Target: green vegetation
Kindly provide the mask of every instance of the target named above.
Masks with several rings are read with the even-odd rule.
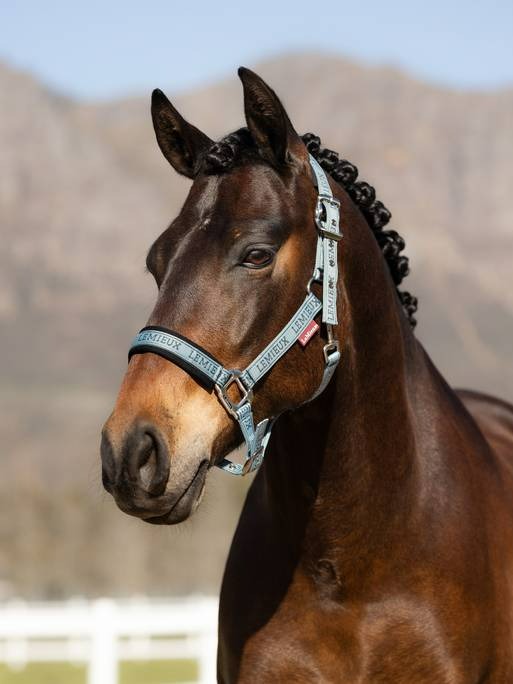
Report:
[[[120,684],[157,684],[169,684],[177,682],[191,682],[196,681],[198,673],[196,662],[193,660],[176,660],[172,661],[149,661],[127,662],[121,663],[120,670]]]
[[[66,663],[31,663],[21,670],[12,670],[4,665],[0,665],[0,684],[85,684],[86,680],[86,666],[78,666]]]
[[[120,673],[119,684],[172,684],[179,682],[194,682],[197,677],[197,666],[194,660],[175,660],[173,661],[154,661],[122,662],[120,666]],[[12,670],[3,665],[0,666],[0,684],[86,684],[86,667],[64,663],[30,663],[22,670]]]

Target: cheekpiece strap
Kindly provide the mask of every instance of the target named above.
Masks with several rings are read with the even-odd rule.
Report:
[[[245,385],[249,388],[258,382],[294,344],[306,329],[323,306],[321,302],[313,293],[309,293],[300,307],[292,317],[288,323],[247,368],[242,372],[241,377]]]
[[[322,321],[330,326],[338,324],[337,315],[338,253],[337,255],[337,246],[342,237],[339,224],[340,203],[334,197],[327,177],[323,169],[313,156],[309,155],[310,164],[314,174],[318,191],[318,196],[315,214],[315,219],[319,232],[319,239],[317,247],[315,272],[318,280],[322,279],[323,287],[323,308]]]

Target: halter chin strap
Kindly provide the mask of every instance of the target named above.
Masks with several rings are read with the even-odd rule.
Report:
[[[326,175],[315,159],[310,155],[310,161],[318,191],[315,219],[318,230],[318,238],[314,271],[307,285],[307,295],[299,308],[280,332],[244,370],[227,369],[209,353],[188,339],[175,332],[161,326],[149,326],[142,329],[134,339],[129,351],[129,359],[135,354],[150,352],[155,353],[174,363],[194,377],[209,390],[215,389],[220,402],[225,409],[239,424],[247,449],[243,463],[235,463],[226,458],[216,465],[225,471],[235,475],[242,475],[255,470],[261,465],[276,417],[263,419],[255,427],[252,408],[253,388],[299,339],[304,345],[317,328],[315,317],[322,309],[322,321],[327,327],[328,341],[323,350],[325,365],[321,384],[309,401],[320,395],[331,380],[340,358],[339,347],[332,328],[337,324],[337,288],[338,272],[337,245],[342,236],[339,226],[339,202],[334,198]],[[322,283],[323,297],[322,303],[311,290],[312,283]],[[229,398],[228,389],[235,384],[240,397],[237,402]]]

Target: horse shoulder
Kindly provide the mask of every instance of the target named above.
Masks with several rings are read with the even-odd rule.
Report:
[[[493,451],[500,466],[513,476],[513,405],[500,399],[482,393],[469,390],[457,390],[456,393],[477,424]]]

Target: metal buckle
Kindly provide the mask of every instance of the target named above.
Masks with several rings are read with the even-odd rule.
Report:
[[[328,215],[328,209],[322,206],[324,202],[339,210],[340,206],[340,202],[336,199],[327,195],[319,195],[317,201],[315,212],[315,220],[318,228],[323,237],[334,240],[338,242],[342,239],[342,235],[338,229],[338,225],[336,231],[330,229],[323,223],[322,216],[323,207]]]
[[[222,386],[215,384],[215,389],[220,401],[223,406],[231,416],[237,419],[237,409],[253,400],[253,390],[246,387],[241,379],[242,372],[238,370],[229,370],[230,376],[224,385]],[[235,383],[241,394],[241,399],[235,403],[231,401],[226,392],[230,386]]]

